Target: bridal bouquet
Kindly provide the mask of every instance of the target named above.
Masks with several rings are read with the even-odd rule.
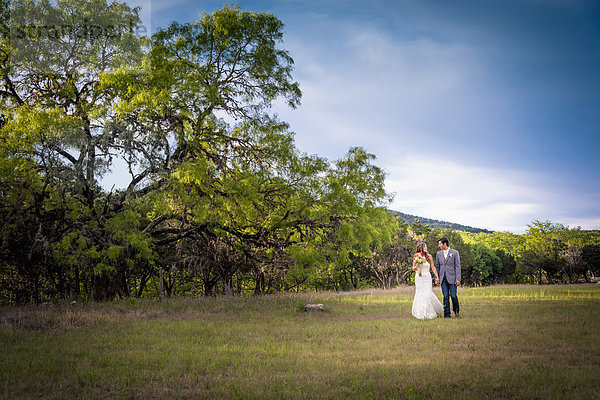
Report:
[[[426,262],[426,259],[423,253],[416,253],[414,256],[414,260],[415,260],[418,266],[417,269],[417,271],[420,277],[422,276],[422,272],[421,267],[422,269],[422,264]]]

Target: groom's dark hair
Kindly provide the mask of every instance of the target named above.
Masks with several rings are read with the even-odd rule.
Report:
[[[442,237],[437,241],[440,242],[443,244],[449,245],[449,242],[447,238],[446,237]]]

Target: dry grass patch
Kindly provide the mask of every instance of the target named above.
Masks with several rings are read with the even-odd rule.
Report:
[[[318,293],[237,298],[190,298],[97,304],[62,305],[49,309],[30,307],[0,309],[0,343],[5,350],[0,358],[1,398],[61,398],[70,397],[103,398],[439,398],[589,398],[600,397],[597,375],[600,357],[599,331],[600,287],[582,285],[545,287],[511,286],[459,289],[463,319],[416,321],[410,314],[414,287],[389,291],[373,290],[348,293]],[[305,303],[323,303],[327,311],[323,313],[302,312]]]

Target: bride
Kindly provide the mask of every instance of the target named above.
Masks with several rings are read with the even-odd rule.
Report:
[[[439,315],[443,315],[443,306],[435,295],[432,290],[432,281],[430,271],[431,267],[438,283],[439,279],[438,273],[433,262],[432,256],[427,251],[427,247],[425,243],[419,243],[417,247],[417,252],[413,258],[413,265],[412,269],[416,271],[415,276],[415,283],[416,289],[412,309],[412,315],[418,319],[431,319],[435,318]],[[424,263],[417,263],[418,259]]]

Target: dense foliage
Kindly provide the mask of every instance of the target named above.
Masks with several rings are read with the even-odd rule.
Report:
[[[103,300],[150,295],[269,293],[296,290],[347,290],[370,286],[388,287],[411,280],[409,260],[418,240],[425,240],[434,248],[439,236],[446,235],[463,256],[465,284],[484,284],[512,281],[575,281],[599,273],[599,237],[549,224],[535,223],[526,236],[464,235],[452,230],[432,229],[418,221],[409,225],[383,207],[390,201],[384,190],[384,172],[373,163],[375,157],[360,148],[351,148],[344,157],[333,162],[297,150],[287,125],[270,112],[273,102],[283,99],[291,108],[300,104],[301,91],[291,75],[294,60],[278,46],[282,38],[282,23],[272,15],[226,7],[189,24],[174,24],[153,34],[151,40],[136,36],[133,28],[140,22],[137,10],[118,2],[71,0],[37,2],[20,0],[11,2],[11,24],[7,25],[7,5],[3,2],[0,53],[0,299],[3,303],[41,302],[59,298]],[[126,188],[105,190],[99,182],[112,169],[117,158],[125,161],[130,180]]]

